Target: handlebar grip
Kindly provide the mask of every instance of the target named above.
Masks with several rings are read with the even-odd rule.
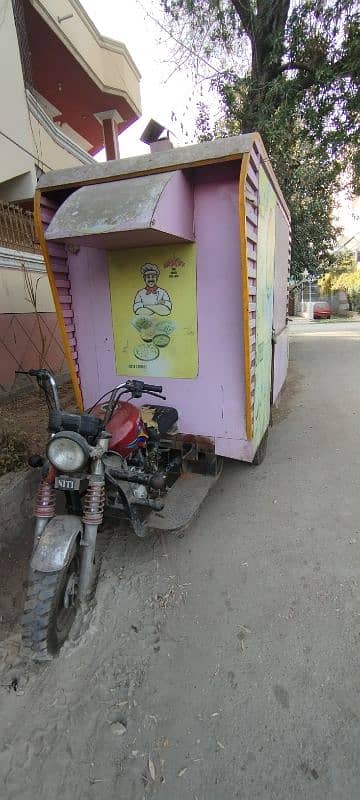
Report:
[[[162,393],[163,387],[149,384],[144,384],[144,392],[148,391],[158,393]]]
[[[36,370],[38,369],[30,369],[28,370],[15,370],[16,374],[25,374],[33,377],[37,377],[40,375],[46,374],[49,372],[46,370],[42,369]]]

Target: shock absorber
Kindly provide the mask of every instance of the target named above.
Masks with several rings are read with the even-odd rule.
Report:
[[[93,475],[95,474],[89,476],[89,482],[83,504],[83,523],[91,525],[93,524],[98,525],[102,523],[105,500],[105,490],[104,477],[101,475]]]
[[[91,591],[94,574],[95,556],[96,541],[98,526],[102,523],[105,500],[105,482],[103,474],[91,474],[89,477],[89,482],[83,504],[83,511],[84,533],[82,544],[79,596],[81,601],[85,600]]]
[[[53,468],[50,468],[46,476],[42,476],[36,495],[34,512],[34,516],[39,519],[52,518],[55,513],[55,491],[54,486],[55,472]]]
[[[83,508],[83,514],[84,532],[81,544],[81,564],[79,590],[79,596],[81,601],[85,600],[91,591],[95,569],[95,556],[96,542],[98,526],[102,523],[105,501],[105,481],[104,468],[102,457],[108,448],[108,444],[111,436],[104,431],[97,444],[100,449],[100,454],[96,454],[91,466],[91,473],[88,478],[88,488],[84,499]]]
[[[55,514],[55,491],[54,487],[55,471],[51,466],[46,476],[41,477],[40,483],[37,490],[34,509],[35,525],[33,550],[35,550],[39,541],[40,537],[48,522]]]

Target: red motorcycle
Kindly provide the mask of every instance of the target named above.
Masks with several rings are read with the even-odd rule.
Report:
[[[126,516],[137,536],[144,537],[151,528],[151,515],[163,509],[167,492],[193,458],[194,444],[176,445],[177,409],[165,406],[149,405],[140,407],[120,399],[125,395],[138,400],[145,394],[164,399],[161,386],[151,385],[138,380],[128,380],[103,396],[87,413],[73,414],[61,410],[55,380],[49,371],[40,369],[25,373],[36,378],[39,386],[44,391],[49,411],[49,439],[45,458],[33,455],[28,461],[32,467],[41,467],[41,477],[35,504],[35,532],[23,621],[23,639],[36,660],[50,660],[57,654],[68,635],[80,604],[87,600],[95,584],[97,570],[96,559],[97,532],[105,513],[109,516]],[[201,471],[217,475],[219,464],[214,454],[203,454]],[[66,513],[56,513],[56,496],[59,491],[64,494]],[[196,453],[197,470],[200,456]]]

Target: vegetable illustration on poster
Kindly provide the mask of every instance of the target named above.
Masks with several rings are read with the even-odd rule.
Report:
[[[195,378],[198,371],[197,311],[196,282],[196,248],[194,244],[175,244],[171,245],[127,249],[109,253],[109,278],[116,363],[116,371],[120,375],[154,376],[176,378]]]

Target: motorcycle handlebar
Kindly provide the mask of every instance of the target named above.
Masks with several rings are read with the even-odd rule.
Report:
[[[165,400],[166,398],[161,394],[163,387],[158,385],[146,384],[142,381],[140,381],[136,380],[129,380],[124,383],[117,386],[111,391],[104,394],[86,413],[90,414],[106,395],[110,394],[110,398],[107,404],[105,415],[102,422],[105,429],[113,414],[120,397],[124,394],[129,393],[136,399],[140,399],[143,394],[150,394]]]
[[[144,391],[145,392],[162,393],[163,387],[149,384],[144,384],[143,392]]]
[[[162,386],[147,384],[141,381],[135,379],[133,380],[128,380],[125,385],[117,388],[123,388],[128,391],[136,398],[140,398],[144,393],[148,393],[161,394],[162,390]]]
[[[49,386],[51,391],[53,407],[57,410],[60,410],[60,405],[56,382],[51,372],[45,369],[31,369],[27,371],[23,370],[16,370],[16,374],[25,374],[37,379],[39,387],[44,391],[49,410],[51,410],[51,400],[47,391],[47,383]]]
[[[28,370],[15,370],[16,374],[23,374],[38,378],[46,378],[51,379],[53,378],[52,373],[45,369],[32,369]]]

